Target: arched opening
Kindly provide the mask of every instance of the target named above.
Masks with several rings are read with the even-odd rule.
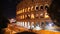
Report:
[[[41,5],[40,10],[43,10],[43,6],[42,7]]]
[[[47,6],[45,6],[46,11],[49,7]]]
[[[36,5],[35,8],[35,10],[39,10],[39,6]]]

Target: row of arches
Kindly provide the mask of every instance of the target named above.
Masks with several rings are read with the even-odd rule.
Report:
[[[40,6],[36,5],[35,10],[45,10],[43,9],[47,10],[49,7],[49,5],[44,5],[46,6],[42,5]]]
[[[49,18],[49,15],[47,13],[43,14],[44,13],[39,14],[35,14],[31,13],[33,14],[28,14],[20,15],[19,18],[22,19],[34,19],[38,18],[36,19],[45,18],[43,19]]]
[[[49,5],[34,5],[36,6],[27,7],[29,8],[24,8],[18,11],[17,10],[17,14],[20,14],[26,12],[30,12],[36,10],[45,10],[43,9],[47,10],[49,7]]]
[[[44,29],[46,26],[54,26],[53,22],[17,22],[16,25],[24,27],[29,29],[32,28],[33,28],[39,27]],[[38,29],[39,28],[37,28],[37,29]]]

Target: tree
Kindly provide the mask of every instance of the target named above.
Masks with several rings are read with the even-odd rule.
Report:
[[[49,15],[53,21],[55,25],[60,26],[60,0],[53,0],[48,10]]]

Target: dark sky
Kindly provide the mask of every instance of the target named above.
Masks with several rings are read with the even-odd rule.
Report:
[[[2,10],[3,16],[9,17],[9,18],[17,16],[16,15],[16,5],[22,0],[2,0]]]

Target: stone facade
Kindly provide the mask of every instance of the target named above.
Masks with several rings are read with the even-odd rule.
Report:
[[[48,21],[46,22],[51,22],[51,20],[49,16],[48,17],[49,13],[48,15],[47,10],[48,9],[51,3],[51,0],[24,0],[22,1],[17,5],[16,16],[17,21],[26,23],[26,21],[28,25],[28,22],[32,22],[30,23],[34,22],[36,25],[37,21],[39,23],[44,22]]]

